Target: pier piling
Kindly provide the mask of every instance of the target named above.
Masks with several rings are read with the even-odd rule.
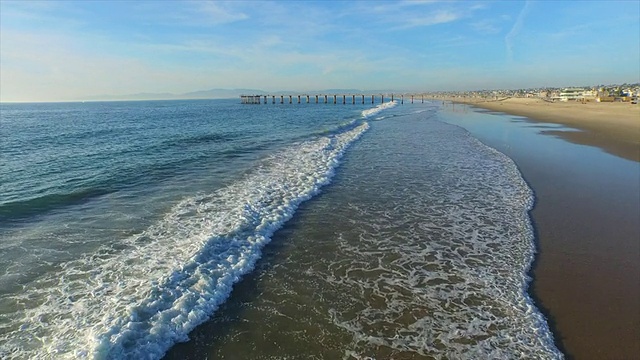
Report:
[[[371,104],[376,104],[376,94],[351,94],[317,94],[313,95],[305,94],[285,94],[275,95],[271,94],[251,95],[240,95],[242,105],[243,104],[269,104],[269,97],[271,97],[271,103],[276,105],[276,98],[280,96],[280,104],[285,104],[285,97],[289,97],[289,104],[293,104],[294,97],[297,97],[297,104],[301,104],[305,97],[307,105],[311,103],[314,96],[316,104],[320,103],[322,97],[324,97],[324,103],[328,105],[330,96],[333,96],[333,104],[338,104],[338,96],[342,96],[342,104],[347,104],[347,96],[351,96],[351,104],[355,106],[357,97],[361,97],[361,104],[363,105],[368,101],[364,98],[371,95]],[[387,94],[380,94],[380,103],[385,104],[385,95],[389,95],[391,103],[392,102],[396,101],[396,94],[392,93]],[[425,94],[414,94],[406,94],[411,100],[411,104],[413,104],[417,96],[420,95],[422,104],[425,102]],[[400,94],[400,104],[404,104],[404,94]]]

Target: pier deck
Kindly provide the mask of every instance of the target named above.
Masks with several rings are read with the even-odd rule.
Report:
[[[240,95],[242,105],[243,104],[290,104],[313,103],[317,104],[321,103],[328,104],[347,104],[384,103],[385,99],[391,101],[399,100],[400,104],[404,104],[404,98],[410,99],[410,103],[419,100],[424,104],[425,94],[331,94],[316,94],[312,95],[308,94],[270,94],[268,95]]]

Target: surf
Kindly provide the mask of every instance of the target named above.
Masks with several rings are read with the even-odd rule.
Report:
[[[291,218],[300,204],[318,194],[322,187],[330,183],[345,151],[370,128],[365,119],[396,104],[388,103],[366,111],[351,126],[289,145],[266,156],[241,178],[211,193],[187,197],[171,208],[161,219],[142,231],[74,260],[55,265],[55,270],[44,274],[24,286],[24,292],[4,295],[2,301],[18,305],[22,298],[29,298],[29,306],[9,314],[0,338],[4,344],[0,352],[3,358],[86,358],[99,359],[122,358],[159,358],[175,343],[187,340],[190,331],[207,320],[228,297],[235,283],[252,270],[275,231]]]

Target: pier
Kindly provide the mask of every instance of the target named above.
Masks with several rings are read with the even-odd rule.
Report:
[[[378,103],[381,104],[385,102],[385,97],[390,102],[397,101],[401,104],[404,104],[404,98],[407,97],[411,104],[417,102],[424,103],[425,99],[425,94],[395,94],[312,94],[280,94],[242,95],[240,96],[242,104],[281,104],[300,104],[304,103],[308,104],[313,103],[317,104],[321,103],[326,104],[332,103],[333,104],[374,104]]]

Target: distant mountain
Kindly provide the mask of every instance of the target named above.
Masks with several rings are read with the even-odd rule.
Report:
[[[175,100],[198,99],[228,99],[237,98],[242,95],[268,95],[291,94],[307,94],[311,95],[320,94],[381,94],[392,93],[392,90],[371,90],[349,89],[331,89],[300,91],[284,90],[267,92],[267,91],[256,89],[229,89],[213,88],[215,89],[203,90],[178,94],[168,93],[141,93],[122,95],[106,95],[90,96],[79,100],[98,101],[111,101],[134,100]]]
[[[169,100],[192,99],[221,99],[236,98],[242,95],[257,95],[268,94],[264,91],[255,89],[210,89],[179,94],[167,93],[141,93],[121,95],[103,95],[89,96],[80,100],[99,101],[137,100]]]
[[[167,100],[176,98],[176,94],[166,93],[136,93],[138,94],[118,95],[102,95],[88,96],[79,100],[98,101],[109,101],[132,100]]]
[[[388,94],[395,93],[399,94],[403,92],[395,90],[372,90],[350,89],[326,89],[322,90],[317,90],[310,93],[317,94],[353,94],[357,95],[362,94],[366,95],[369,94]]]
[[[359,89],[323,89],[313,93],[326,94],[356,94],[367,93]]]
[[[211,89],[209,90],[205,90],[186,93],[179,95],[179,99],[206,99],[219,98],[217,99],[226,98],[236,98],[242,95],[263,95],[268,93],[264,91],[256,89]]]

